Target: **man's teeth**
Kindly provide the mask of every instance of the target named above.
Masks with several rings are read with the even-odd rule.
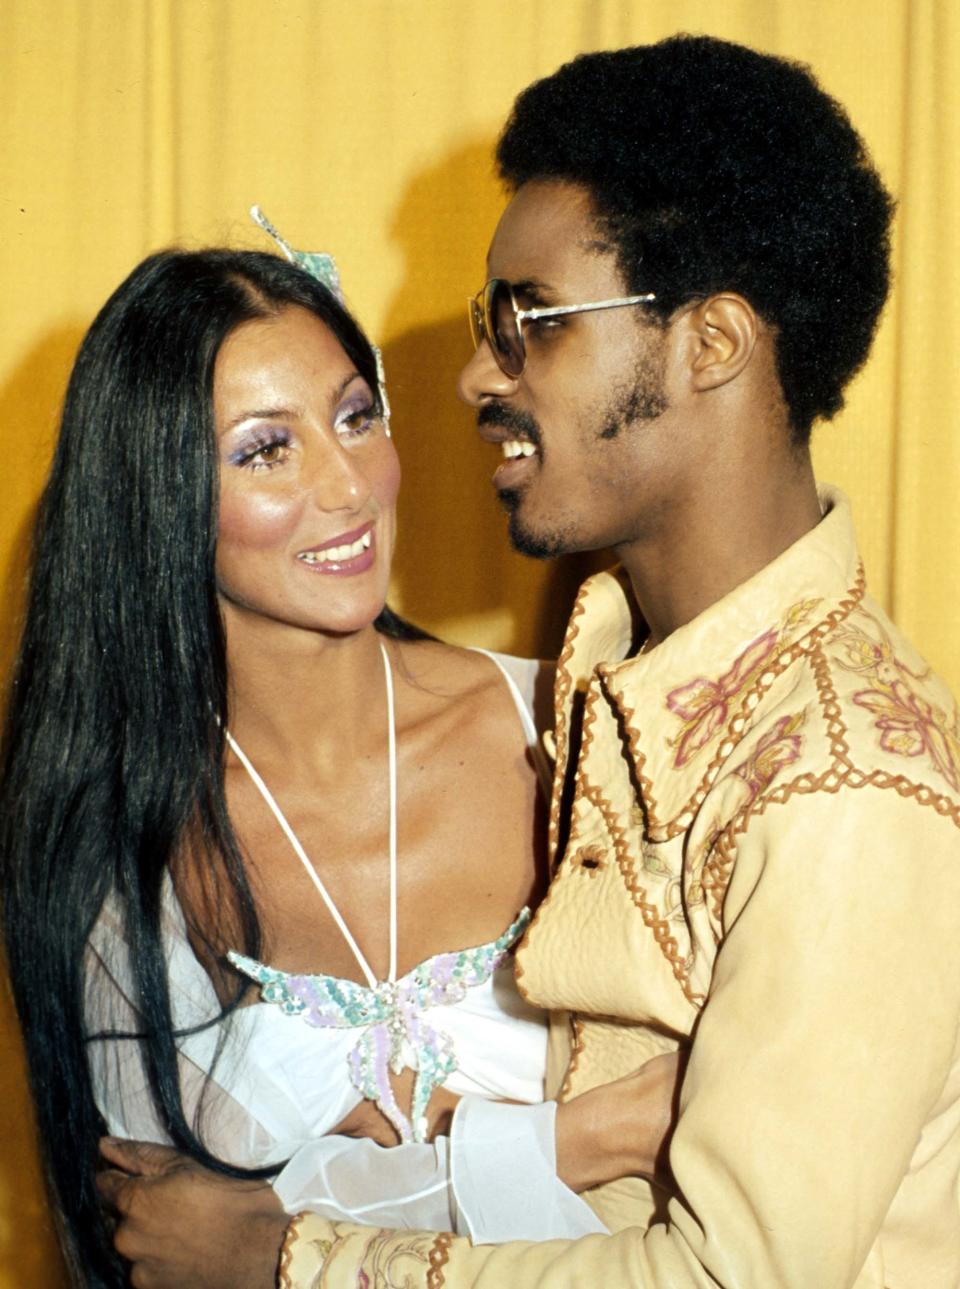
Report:
[[[502,443],[502,448],[503,454],[506,459],[511,460],[520,457],[529,457],[535,455],[536,451],[535,445],[527,441],[511,440],[507,440]]]
[[[369,529],[362,537],[352,544],[346,544],[315,551],[304,551],[297,556],[301,561],[312,564],[319,564],[327,562],[341,563],[356,558],[364,551],[370,548],[372,537],[372,529]]]

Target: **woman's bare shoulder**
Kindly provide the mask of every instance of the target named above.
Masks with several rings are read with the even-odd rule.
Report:
[[[403,642],[400,653],[409,679],[425,689],[450,698],[469,698],[486,691],[505,687],[504,671],[519,689],[527,707],[539,713],[544,704],[550,705],[555,669],[555,663],[517,657],[492,650],[472,649],[437,641]]]
[[[520,734],[527,747],[547,731],[552,731],[554,723],[553,691],[555,664],[498,653],[492,653],[429,641],[405,643],[400,657],[403,674],[420,698],[418,717],[430,721],[452,717],[470,727],[473,738],[479,739],[484,728],[493,739],[508,738],[511,745]]]

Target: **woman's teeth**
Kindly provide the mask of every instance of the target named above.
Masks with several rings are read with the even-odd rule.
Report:
[[[502,443],[502,448],[503,454],[506,459],[511,460],[520,457],[529,457],[535,455],[536,451],[534,444],[527,441],[507,440]]]
[[[372,539],[372,529],[369,529],[362,537],[352,544],[346,544],[315,551],[306,551],[299,554],[297,558],[306,563],[317,564],[328,562],[342,563],[357,557],[365,550],[369,549]]]

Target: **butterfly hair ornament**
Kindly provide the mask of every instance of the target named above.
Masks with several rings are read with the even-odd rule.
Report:
[[[288,261],[307,272],[333,294],[340,304],[345,306],[339,272],[332,256],[322,252],[307,252],[294,250],[286,241],[257,204],[250,208],[250,215],[253,222],[271,237]],[[390,436],[390,419],[391,411],[386,387],[382,353],[378,346],[371,345],[375,357],[379,397],[386,435]]]

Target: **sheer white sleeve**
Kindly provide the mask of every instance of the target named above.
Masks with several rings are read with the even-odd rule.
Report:
[[[557,1103],[550,1101],[534,1105],[511,1105],[475,1097],[463,1098],[453,1118],[450,1149],[451,1181],[457,1234],[468,1236],[474,1244],[576,1237],[608,1230],[587,1203],[561,1182],[556,1173],[555,1124]]]
[[[454,1230],[448,1141],[440,1137],[436,1144],[409,1144],[385,1149],[366,1139],[328,1136],[304,1144],[275,1178],[273,1186],[285,1210],[292,1215],[307,1209],[334,1220],[348,1220],[396,1229]]]
[[[440,1137],[434,1145],[414,1145],[385,1149],[370,1142],[330,1136],[304,1145],[275,1179],[274,1187],[288,1214],[309,1210],[333,1220],[344,1219],[394,1229],[453,1230],[477,1243],[498,1243],[513,1239],[546,1240],[607,1231],[590,1207],[556,1176],[554,1136],[555,1102],[520,1107],[466,1096],[456,1111],[450,1141]]]

